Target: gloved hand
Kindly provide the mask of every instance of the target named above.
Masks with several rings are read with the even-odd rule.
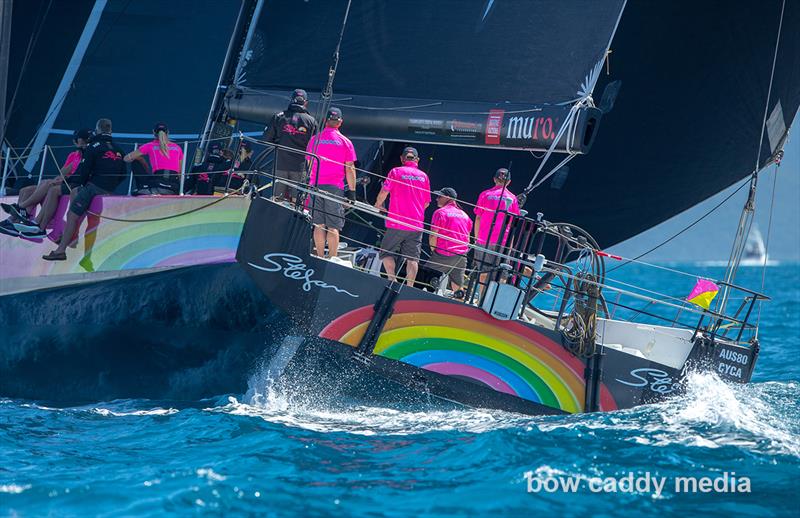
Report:
[[[356,192],[353,190],[349,190],[347,191],[346,192],[347,198],[348,198],[351,204],[355,204],[356,200]]]

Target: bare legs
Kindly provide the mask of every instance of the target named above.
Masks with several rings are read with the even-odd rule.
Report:
[[[325,257],[324,249],[326,240],[327,240],[329,257],[337,257],[340,238],[339,230],[335,229],[327,229],[321,225],[315,225],[313,233],[316,255],[321,258]]]
[[[406,262],[406,282],[408,286],[413,287],[416,276],[417,276],[419,263],[416,261],[410,261],[410,260]]]
[[[38,186],[31,185],[20,189],[17,204],[24,209],[28,207],[24,204],[28,199],[36,190]]]
[[[31,186],[23,188],[20,192],[17,203],[22,208],[27,209],[42,201],[47,195],[50,189],[54,187],[52,181],[45,181],[36,186]],[[60,182],[57,187],[60,189]]]
[[[72,210],[68,210],[65,228],[63,232],[58,246],[54,253],[60,254],[65,252],[79,224],[82,217],[75,214]]]
[[[45,198],[42,204],[41,210],[36,219],[40,229],[44,231],[57,210],[61,193],[61,189],[59,185],[56,187],[52,187],[48,190]]]
[[[395,260],[393,256],[386,256],[383,260],[383,266],[387,273],[387,277],[388,277],[390,281],[395,282],[396,278],[395,266],[396,266]]]
[[[418,272],[419,264],[417,260],[412,261],[407,259],[406,264],[406,284],[412,288]],[[382,262],[390,281],[396,281],[396,262],[394,256],[385,256]]]

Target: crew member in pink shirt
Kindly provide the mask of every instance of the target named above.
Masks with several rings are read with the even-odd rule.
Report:
[[[55,178],[43,181],[38,185],[25,187],[20,190],[17,203],[13,204],[1,204],[3,209],[11,215],[7,220],[0,223],[0,232],[9,235],[30,238],[40,238],[46,235],[46,229],[57,209],[60,195],[68,195],[80,185],[71,178],[82,158],[82,154],[94,132],[89,129],[81,129],[73,132],[73,142],[76,149],[69,154],[64,164]],[[33,209],[41,203],[41,209],[34,219],[32,213]]]
[[[148,187],[153,194],[178,194],[180,189],[180,177],[184,156],[181,147],[169,140],[169,130],[166,124],[160,122],[155,125],[153,132],[155,139],[141,146],[124,157],[124,161],[129,163],[144,156],[148,158],[152,175],[140,189]]]
[[[463,284],[473,222],[470,217],[457,203],[457,194],[454,188],[447,187],[435,192],[438,209],[434,212],[431,222],[431,234],[428,239],[432,252],[426,266],[434,270],[448,274],[451,288],[457,294]]]
[[[476,246],[494,251],[504,245],[509,233],[510,227],[506,226],[501,242],[500,235],[506,221],[506,213],[519,215],[520,211],[517,197],[507,188],[511,182],[511,172],[505,168],[499,168],[494,175],[494,187],[483,191],[479,196],[474,212],[476,216],[474,228]],[[476,250],[475,257],[475,267],[480,268],[490,268],[500,263],[500,259],[497,255],[486,253],[481,250]],[[480,282],[485,282],[487,273],[482,273]]]
[[[427,174],[418,168],[419,154],[414,147],[406,147],[401,156],[402,166],[393,168],[389,173],[376,200],[375,207],[384,212],[384,201],[389,195],[389,207],[386,222],[386,231],[382,240],[380,255],[389,280],[396,281],[396,268],[397,258],[405,260],[406,270],[406,283],[412,287],[418,271],[425,210],[430,203],[430,186]]]
[[[339,235],[345,224],[345,210],[342,202],[345,198],[344,184],[346,179],[348,187],[348,197],[354,202],[356,173],[355,168],[356,154],[352,142],[339,131],[344,119],[340,108],[332,107],[328,110],[324,129],[308,141],[306,153],[315,153],[319,160],[314,159],[311,155],[306,155],[310,166],[310,186],[319,190],[322,194],[313,196],[312,221],[314,225],[313,237],[317,256],[323,258],[327,240],[329,257],[336,257],[338,253]]]

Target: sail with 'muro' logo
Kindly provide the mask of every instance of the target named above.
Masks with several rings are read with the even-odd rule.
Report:
[[[587,100],[602,69],[606,53],[621,14],[624,1],[556,3],[544,0],[476,2],[415,0],[403,2],[352,2],[345,26],[336,76],[334,102],[348,113],[348,132],[356,137],[519,149],[548,149],[565,120],[569,127],[557,144],[560,151],[588,152],[601,114]],[[286,91],[299,87],[312,91],[324,86],[347,1],[268,1],[264,5],[248,49],[237,90],[228,100],[231,111],[244,119],[268,121],[274,111],[284,108]]]
[[[543,213],[552,221],[572,221],[591,232],[601,246],[607,247],[638,234],[713,195],[773,161],[783,144],[800,102],[800,3],[771,0],[726,8],[711,0],[694,1],[691,11],[673,2],[571,1],[562,2],[505,0],[482,1],[392,2],[353,0],[344,30],[331,101],[344,111],[345,133],[352,137],[383,140],[383,170],[388,170],[406,143],[415,142],[436,185],[457,185],[464,200],[477,199],[492,171],[513,162],[515,192],[528,191],[526,210]],[[289,91],[299,87],[310,91],[312,112],[318,108],[346,11],[346,0],[263,0],[254,11],[255,28],[243,49],[235,80],[225,84],[227,117],[263,123],[286,106]],[[545,150],[575,160],[554,167],[554,159],[541,167]]]

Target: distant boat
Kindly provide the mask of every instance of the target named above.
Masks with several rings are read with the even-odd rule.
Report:
[[[776,261],[770,261],[768,256],[762,235],[758,227],[754,224],[748,236],[743,255],[739,266],[764,266],[762,265],[773,266],[779,263]]]

